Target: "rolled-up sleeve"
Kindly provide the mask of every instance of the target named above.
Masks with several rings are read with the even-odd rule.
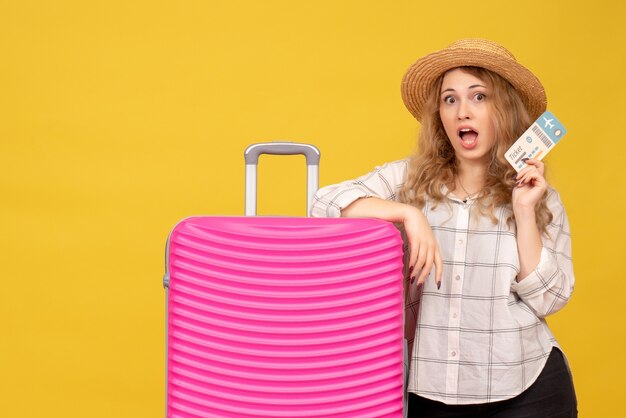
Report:
[[[407,165],[407,160],[399,160],[376,167],[373,171],[355,179],[332,185],[319,189],[315,196],[310,211],[312,217],[340,217],[342,209],[348,206],[353,202],[360,198],[367,197],[376,197],[388,200],[397,200],[399,191],[403,184],[406,175]]]
[[[570,227],[567,216],[559,195],[555,190],[549,188],[547,204],[553,215],[553,219],[547,229],[548,234],[543,234],[543,245],[539,263],[534,271],[520,281],[513,284],[513,289],[524,302],[541,318],[556,312],[565,306],[573,293],[574,285],[574,276],[572,260]]]

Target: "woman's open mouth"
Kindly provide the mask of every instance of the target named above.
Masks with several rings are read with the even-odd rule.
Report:
[[[462,128],[458,130],[458,135],[461,140],[461,144],[464,148],[469,149],[474,148],[477,144],[478,133],[471,128]]]

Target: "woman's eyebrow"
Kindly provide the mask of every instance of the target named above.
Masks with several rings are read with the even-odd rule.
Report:
[[[468,90],[476,88],[487,88],[487,86],[479,84],[475,84],[468,87]],[[444,90],[442,90],[440,94],[442,94],[446,92],[455,92],[456,90],[452,88],[448,88]]]

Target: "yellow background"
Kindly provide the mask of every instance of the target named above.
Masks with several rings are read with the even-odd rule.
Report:
[[[243,214],[243,149],[252,142],[286,140],[316,143],[322,151],[321,185],[360,175],[383,162],[404,157],[411,151],[419,127],[402,105],[399,90],[402,74],[414,60],[461,37],[486,37],[504,44],[545,83],[551,109],[570,131],[549,158],[549,180],[562,194],[572,225],[577,286],[571,305],[549,320],[572,365],[582,417],[622,417],[625,384],[624,281],[624,146],[626,7],[623,1],[387,1],[118,1],[4,1],[0,2],[0,281],[0,414],[4,417],[160,417],[164,409],[164,292],[162,285],[164,245],[168,232],[179,219],[193,214]],[[260,214],[304,215],[304,194],[285,191],[305,184],[303,158],[262,157],[259,181]]]

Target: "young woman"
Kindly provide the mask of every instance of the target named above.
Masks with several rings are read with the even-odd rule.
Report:
[[[568,365],[544,318],[564,307],[572,294],[574,282],[568,221],[559,194],[546,183],[543,163],[531,158],[518,174],[504,158],[505,151],[546,109],[546,96],[540,81],[500,45],[481,39],[464,39],[420,59],[409,68],[402,82],[402,97],[409,110],[422,125],[416,153],[408,159],[385,164],[360,178],[320,189],[310,212],[317,217],[374,217],[402,224],[407,241],[407,279],[405,332],[410,345],[409,417],[577,417],[576,398]]]

